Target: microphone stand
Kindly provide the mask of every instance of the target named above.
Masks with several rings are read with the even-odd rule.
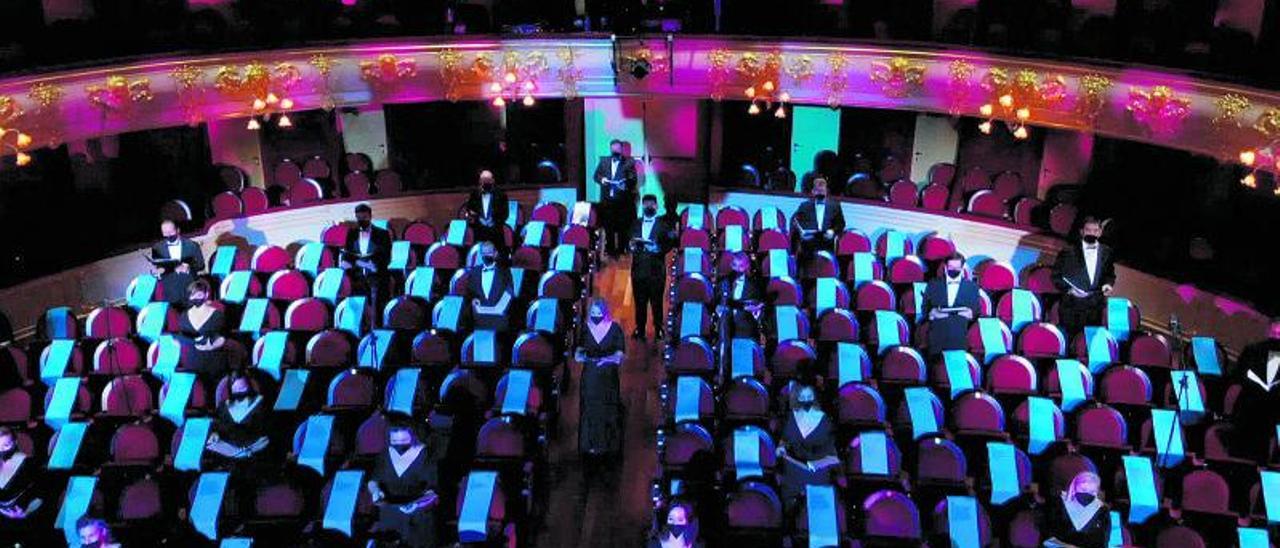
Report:
[[[1180,322],[1176,314],[1171,314],[1169,323],[1171,335],[1171,344],[1172,356],[1177,365],[1175,371],[1185,371],[1185,362],[1181,358],[1181,338],[1182,334]],[[1175,390],[1176,401],[1181,402],[1188,390],[1188,379],[1186,375],[1181,375]],[[1171,445],[1176,429],[1171,426],[1164,445],[1167,449]],[[1167,455],[1163,456],[1158,455],[1161,467],[1165,467],[1167,463]],[[1181,420],[1181,410],[1173,416],[1180,426]]]

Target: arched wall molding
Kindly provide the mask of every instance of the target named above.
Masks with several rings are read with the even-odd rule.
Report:
[[[489,86],[510,70],[518,74],[516,88],[532,80],[536,97],[643,95],[664,97],[745,99],[746,87],[772,80],[776,97],[786,90],[792,103],[873,107],[982,117],[981,105],[994,104],[993,117],[1015,123],[1018,106],[1031,109],[1027,125],[1085,131],[1235,160],[1243,149],[1264,147],[1280,136],[1280,94],[1173,71],[1070,61],[1054,61],[927,46],[812,40],[683,35],[620,40],[583,36],[545,38],[433,37],[411,40],[358,42],[344,45],[161,58],[81,69],[52,71],[0,78],[0,124],[34,135],[33,147],[108,134],[252,115],[252,94],[237,84],[255,62],[271,76],[271,89],[284,90],[296,110],[402,102],[492,99]],[[647,63],[648,75],[640,80],[630,75],[630,68]],[[1015,100],[1007,112],[999,106],[999,96],[1008,94]],[[216,82],[223,67],[228,69],[221,88]]]

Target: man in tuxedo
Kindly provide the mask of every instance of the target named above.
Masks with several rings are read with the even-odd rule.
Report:
[[[1080,231],[1080,240],[1078,244],[1068,246],[1060,251],[1053,268],[1053,281],[1058,290],[1063,294],[1059,306],[1059,322],[1069,340],[1087,325],[1100,325],[1106,300],[1112,293],[1116,277],[1112,249],[1099,241],[1103,231],[1101,221],[1093,217],[1086,217]]]
[[[1233,372],[1234,380],[1240,388],[1231,418],[1237,429],[1231,439],[1235,441],[1233,456],[1242,456],[1263,462],[1267,459],[1280,415],[1280,317],[1275,317],[1269,324],[1267,339],[1249,344],[1242,349]]]
[[[374,226],[372,222],[372,211],[369,205],[363,203],[355,206],[356,230],[347,232],[346,240],[341,252],[340,266],[347,270],[352,279],[355,293],[365,295],[370,299],[369,306],[377,312],[387,301],[389,293],[388,273],[387,269],[390,259],[392,239],[388,230]],[[375,318],[381,315],[374,313]]]
[[[174,304],[186,305],[187,297],[187,287],[204,268],[205,262],[199,245],[193,241],[182,237],[174,221],[166,219],[161,224],[162,240],[152,245],[150,253],[153,262],[152,273],[159,278],[165,301]]]
[[[965,258],[960,253],[953,253],[944,259],[944,271],[942,276],[929,282],[924,293],[924,300],[921,306],[929,320],[928,341],[928,352],[931,357],[939,356],[946,350],[963,350],[967,348],[967,333],[969,324],[976,315],[979,305],[979,290],[978,285],[964,276],[964,266]]]
[[[610,155],[599,160],[593,178],[596,183],[601,185],[600,196],[606,236],[605,245],[607,253],[615,257],[625,252],[627,240],[634,215],[633,210],[635,202],[634,195],[638,180],[638,176],[634,159],[624,155],[622,141],[615,139],[610,142]]]
[[[717,311],[722,318],[728,314],[730,319],[727,326],[730,331],[724,339],[742,338],[759,339],[760,317],[763,310],[764,290],[760,283],[750,275],[750,259],[746,253],[738,252],[731,257],[731,275],[720,278],[716,287]]]
[[[819,250],[832,250],[836,239],[846,226],[839,200],[828,201],[828,185],[826,180],[819,177],[814,180],[810,199],[801,204],[792,218],[794,238],[799,244],[799,254],[802,261],[806,260]]]
[[[509,200],[504,192],[497,189],[493,173],[488,170],[480,171],[477,188],[471,192],[464,206],[466,217],[471,225],[477,242],[484,241],[491,242],[501,250],[505,250],[506,244],[503,235],[503,226],[507,223],[510,212]]]
[[[510,269],[498,264],[498,254],[496,246],[490,242],[481,242],[479,250],[479,263],[469,268],[467,284],[467,295],[472,305],[475,329],[487,329],[503,333],[508,330],[508,322],[507,313],[515,297]]]
[[[635,305],[636,328],[631,337],[643,340],[647,323],[647,312],[651,310],[654,327],[654,340],[661,340],[663,336],[663,302],[665,298],[666,274],[666,255],[674,245],[675,232],[669,219],[657,215],[657,197],[647,193],[642,200],[642,214],[633,227],[631,233],[632,258],[631,281]]]

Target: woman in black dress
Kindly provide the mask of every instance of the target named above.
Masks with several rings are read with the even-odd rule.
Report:
[[[263,397],[258,394],[247,377],[237,376],[232,379],[229,399],[219,405],[211,425],[211,433],[206,445],[206,451],[212,464],[219,469],[251,462],[251,458],[267,449],[269,441],[270,411]]]
[[[830,485],[833,481],[833,476],[839,462],[835,446],[833,425],[831,419],[817,404],[815,391],[812,386],[796,384],[790,393],[790,410],[785,421],[777,451],[781,461],[782,476],[781,487],[784,502],[792,508],[804,493],[806,485]]]
[[[1042,544],[1047,548],[1064,548],[1068,547],[1091,548],[1102,548],[1107,546],[1111,527],[1109,509],[1097,495],[1101,480],[1095,473],[1085,471],[1076,475],[1067,490],[1058,497],[1048,501],[1048,508],[1044,515],[1045,520],[1042,529],[1049,538]]]
[[[621,448],[622,414],[620,396],[619,368],[625,352],[625,339],[622,327],[613,320],[604,299],[594,298],[589,306],[586,327],[581,333],[576,356],[582,367],[580,382],[580,413],[579,450],[586,457],[600,457],[619,453]]]
[[[21,536],[35,531],[38,527],[33,521],[38,517],[37,510],[42,506],[42,500],[38,497],[36,477],[40,474],[39,465],[28,456],[18,450],[16,437],[13,431],[7,427],[0,426],[0,540],[7,546],[25,541]]]
[[[378,457],[367,487],[373,501],[378,507],[378,521],[373,531],[395,534],[403,545],[419,548],[430,548],[436,546],[435,510],[438,505],[438,497],[435,491],[437,483],[437,472],[435,464],[429,459],[429,452],[408,425],[392,425],[388,432],[389,448]]]
[[[223,347],[226,341],[222,334],[225,322],[223,311],[209,301],[210,289],[208,282],[200,279],[188,285],[188,300],[190,307],[181,314],[179,323],[182,336],[191,347],[192,351],[189,356],[189,365],[184,369],[197,373],[206,386],[213,386],[227,370],[227,360]]]

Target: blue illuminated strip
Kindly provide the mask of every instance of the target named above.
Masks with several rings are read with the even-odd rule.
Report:
[[[323,518],[323,528],[341,532],[348,536],[352,536],[352,523],[358,497],[363,481],[363,470],[340,470],[335,475]]]
[[[492,471],[472,471],[467,477],[463,494],[463,503],[459,513],[458,528],[459,541],[464,542],[484,542],[487,538],[487,525],[491,503],[495,488],[497,473]]]
[[[1124,455],[1123,461],[1130,501],[1129,523],[1140,524],[1145,522],[1159,511],[1160,503],[1156,490],[1154,472],[1150,458],[1139,455]]]

